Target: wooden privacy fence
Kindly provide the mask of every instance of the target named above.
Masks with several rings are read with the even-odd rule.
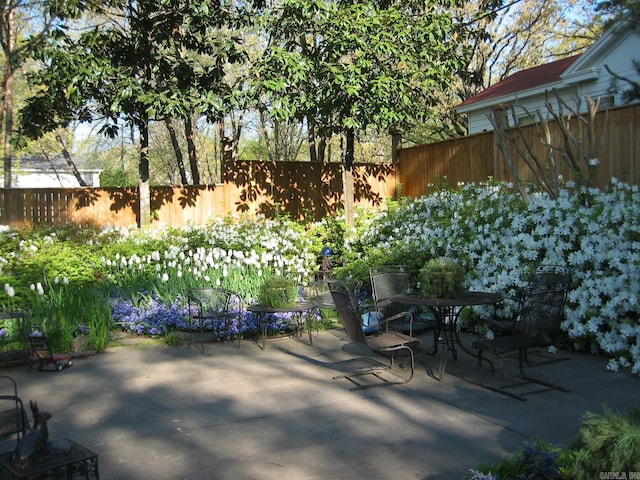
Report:
[[[224,166],[224,183],[210,186],[151,187],[152,226],[168,225],[177,227],[190,224],[199,225],[214,217],[230,214],[262,214],[272,217],[276,211],[289,214],[292,218],[319,220],[342,209],[342,166],[336,162],[327,164],[298,162],[230,162]],[[0,189],[0,224],[21,227],[28,225],[46,224],[60,226],[72,223],[81,227],[94,226],[139,226],[138,187],[126,188],[88,188]],[[383,205],[386,199],[395,195],[395,169],[388,165],[358,165],[353,169],[355,198],[357,204],[378,207]]]
[[[446,175],[448,184],[454,187],[459,183],[484,182],[490,177],[505,181],[514,181],[497,146],[493,131],[470,136],[402,149],[398,153],[398,182],[403,185],[403,191],[406,196],[415,197],[428,193],[429,189],[428,185],[440,182]],[[640,183],[640,104],[616,108],[598,113],[595,120],[595,130],[598,141],[602,138],[602,143],[598,156],[597,176],[594,185],[603,188],[613,178],[632,184]],[[540,140],[540,136],[534,124],[522,128],[523,135],[537,157],[546,160],[549,150]],[[531,173],[520,158],[514,148],[510,148],[511,156],[515,163],[520,176],[524,179],[532,180]],[[553,145],[564,145],[560,130],[551,121],[550,130]],[[569,171],[564,162],[557,160],[560,172],[566,181],[572,179]],[[572,125],[574,136],[577,132],[577,122],[573,120]],[[581,175],[586,178],[587,172],[583,171]],[[560,156],[556,151],[556,158]]]
[[[341,163],[282,162],[227,162],[223,167],[223,184],[207,186],[151,187],[152,225],[180,226],[190,224],[199,225],[213,217],[238,213],[274,215],[276,211],[289,214],[292,218],[318,220],[343,208],[343,173]],[[429,193],[429,184],[439,183],[445,176],[449,185],[455,187],[458,183],[485,182],[489,177],[506,181],[513,180],[496,145],[493,131],[481,134],[398,150],[396,165],[361,164],[354,167],[354,195],[356,204],[381,207],[387,198],[396,196],[396,184],[402,184],[404,196],[417,197]],[[57,189],[0,189],[0,224],[19,227],[34,224],[66,225],[71,222],[80,226],[126,226],[139,225],[138,188],[63,188]],[[596,122],[597,136],[604,138],[598,160],[596,186],[603,187],[614,177],[629,183],[639,183],[640,175],[640,104],[599,112]],[[535,125],[523,128],[524,136],[539,158],[546,158],[546,147],[541,143]],[[526,168],[513,151],[521,177],[527,178]],[[561,144],[560,131],[552,128],[552,137],[556,144]],[[560,172],[569,180],[569,173],[566,168]]]

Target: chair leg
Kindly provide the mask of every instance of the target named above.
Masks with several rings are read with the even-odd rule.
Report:
[[[533,354],[541,357],[545,359],[537,362],[533,362],[529,360],[529,351],[525,349],[525,355],[524,360],[528,367],[533,367],[564,361],[571,359],[567,356],[561,357],[552,357],[545,355],[541,353],[535,353]]]
[[[524,364],[526,360],[527,354],[527,349],[519,349],[519,372],[522,379],[529,383],[539,385],[546,388],[535,391],[530,393],[538,393],[550,390],[556,390],[561,391],[566,393],[570,392],[570,390],[558,385],[542,380],[527,376],[524,371]]]
[[[479,351],[478,358],[479,374],[480,386],[496,392],[522,401],[526,401],[528,395],[554,390],[569,392],[569,390],[565,388],[552,383],[533,378],[526,375],[524,369],[524,365],[526,362],[526,348],[521,348],[518,352],[518,368],[520,380],[513,383],[497,386],[484,385],[482,374],[482,350]],[[509,390],[526,385],[537,385],[544,388],[526,391],[520,394]]]
[[[408,350],[410,357],[410,375],[406,378],[395,375],[402,379],[398,381],[390,381],[381,376],[380,374],[387,371],[390,371],[393,366],[393,352],[391,352],[389,366],[384,366],[382,365],[373,367],[360,371],[353,372],[348,374],[340,375],[332,377],[334,379],[347,379],[356,386],[349,389],[353,391],[376,387],[406,384],[410,382],[414,374],[415,364],[414,353],[412,349],[408,347],[403,347],[395,350]],[[369,384],[362,384],[357,382],[353,377],[365,376],[366,375],[372,375],[381,381],[381,383]]]

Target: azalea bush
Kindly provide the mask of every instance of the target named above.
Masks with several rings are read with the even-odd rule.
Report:
[[[531,192],[528,204],[506,184],[466,185],[456,190],[440,189],[429,195],[414,200],[406,199],[383,212],[347,246],[344,264],[337,273],[343,277],[354,276],[365,282],[369,281],[365,265],[404,264],[411,268],[414,280],[418,278],[420,268],[430,259],[441,257],[453,258],[467,269],[466,288],[496,292],[512,298],[526,284],[536,266],[542,263],[570,266],[573,276],[563,328],[575,349],[606,353],[610,358],[609,369],[628,368],[635,374],[640,373],[640,329],[638,299],[640,284],[640,198],[637,187],[615,181],[604,191],[576,187],[568,184],[556,200],[543,193]],[[505,303],[507,309],[517,306]]]

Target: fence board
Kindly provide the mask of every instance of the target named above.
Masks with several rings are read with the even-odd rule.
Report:
[[[301,162],[232,162],[225,165],[225,183],[205,186],[151,187],[152,226],[167,225],[175,226],[204,224],[213,217],[236,213],[273,216],[277,210],[296,219],[318,220],[342,208],[342,166],[336,163],[328,164]],[[17,188],[13,189],[0,189],[0,224],[22,227],[29,225],[45,224],[61,226],[72,223],[80,227],[116,225],[126,227],[138,224],[138,188],[91,188],[31,189]],[[382,206],[386,198],[395,196],[395,169],[388,165],[359,165],[354,168],[355,195],[357,204]]]
[[[170,225],[203,224],[213,217],[241,213],[273,216],[276,212],[285,213],[296,219],[319,220],[342,209],[343,173],[340,163],[280,162],[228,162],[223,165],[223,184],[203,186],[151,187],[152,225]],[[400,150],[397,165],[357,165],[353,171],[356,204],[382,208],[386,199],[395,196],[397,183],[402,184],[403,195],[416,197],[429,193],[429,185],[441,181],[445,176],[450,186],[455,187],[458,183],[483,182],[490,177],[511,182],[511,176],[494,141],[494,133],[489,132]],[[81,227],[118,225],[127,227],[138,224],[138,188],[17,189],[0,189],[0,224],[22,227],[26,225],[45,223],[53,225],[76,224]],[[596,122],[597,130],[604,140],[600,153],[596,186],[603,187],[614,177],[633,184],[640,183],[640,104],[611,109],[608,113],[599,113]],[[545,147],[540,141],[535,125],[522,129],[526,139],[541,158],[546,154]],[[531,178],[521,160],[517,160],[519,171],[524,178]],[[560,134],[556,128],[552,134],[556,143],[560,143]],[[564,167],[561,173],[569,180],[569,171]]]
[[[496,145],[493,131],[465,137],[403,149],[398,152],[398,180],[403,186],[406,196],[418,197],[429,192],[428,184],[433,183],[446,176],[450,186],[455,187],[459,182],[472,183],[484,182],[489,177],[505,181],[513,181],[513,177],[504,162],[502,155]],[[599,164],[594,184],[601,188],[607,185],[613,177],[625,182],[636,184],[640,183],[640,104],[633,104],[598,113],[595,122],[596,137],[603,142],[598,157]],[[522,129],[524,139],[532,148],[534,155],[542,159],[547,159],[548,150],[541,140],[535,124]],[[520,177],[533,181],[534,177],[524,161],[520,159],[515,148],[509,149]],[[557,161],[558,171],[565,180],[581,180],[572,177],[568,166],[562,161]],[[561,133],[552,121],[551,126],[552,145],[563,145]],[[587,170],[583,164],[582,178],[587,178],[588,174]],[[577,121],[571,123],[573,132],[577,132]]]

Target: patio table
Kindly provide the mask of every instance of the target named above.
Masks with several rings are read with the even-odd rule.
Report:
[[[445,371],[447,356],[447,352],[451,352],[453,359],[457,361],[457,353],[456,344],[468,355],[478,358],[476,354],[467,349],[460,340],[458,329],[458,323],[461,312],[469,306],[474,306],[496,304],[503,300],[502,295],[494,293],[475,291],[467,291],[450,298],[435,298],[423,297],[418,294],[400,294],[392,297],[392,301],[402,304],[431,308],[438,323],[439,342],[443,344],[444,348],[439,368],[439,379],[443,378]],[[434,354],[438,351],[436,342]],[[483,359],[490,364],[489,360]]]
[[[34,480],[72,479],[79,475],[83,476],[87,480],[92,479],[99,480],[98,454],[83,446],[69,439],[64,439],[65,444],[69,447],[66,451],[58,453],[54,451],[49,453],[41,460],[23,467],[15,464],[12,460],[14,452],[10,451],[0,455],[0,468],[2,478],[9,477],[15,480]]]
[[[261,333],[262,341],[262,349],[266,349],[266,339],[267,327],[266,316],[270,314],[283,313],[293,313],[293,319],[296,324],[298,333],[302,330],[305,323],[308,331],[309,344],[313,346],[312,329],[312,325],[309,317],[309,313],[318,307],[317,303],[309,301],[297,301],[293,306],[277,308],[265,306],[260,304],[248,305],[247,310],[255,314],[258,322],[258,329]]]

